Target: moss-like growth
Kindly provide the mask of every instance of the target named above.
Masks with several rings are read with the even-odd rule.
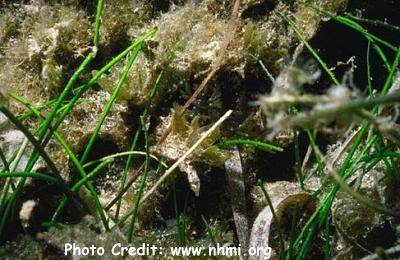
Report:
[[[106,103],[110,97],[107,92],[101,91],[97,92],[89,91],[83,98],[82,102],[76,106],[61,127],[60,131],[68,141],[72,149],[76,152],[83,151],[87,142],[95,128],[98,121],[92,119],[94,118],[99,118]],[[127,105],[121,104],[116,104],[106,119],[99,133],[99,138],[111,141],[116,144],[118,148],[122,150],[127,148],[129,127],[126,124],[125,119],[125,115],[128,111]]]
[[[76,66],[78,61],[90,50],[91,25],[85,13],[75,7],[57,4],[48,5],[41,1],[34,1],[28,5],[23,5],[0,14],[0,20],[4,21],[0,28],[0,39],[4,48],[0,63],[2,69],[0,75],[0,84],[10,91],[16,92],[32,103],[44,102],[58,94]]]
[[[131,104],[141,106],[146,102],[151,86],[147,82],[148,76],[151,72],[149,61],[143,54],[140,54],[137,59],[137,61],[130,70],[118,96],[118,99],[127,101]],[[105,75],[99,79],[98,83],[100,87],[110,93],[113,92],[118,82],[125,67],[125,63],[120,63],[110,70],[110,75]]]

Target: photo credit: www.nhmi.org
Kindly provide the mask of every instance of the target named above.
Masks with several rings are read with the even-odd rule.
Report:
[[[118,243],[114,244],[111,248],[106,248],[102,246],[90,245],[83,245],[74,242],[64,244],[64,255],[69,256],[155,256],[165,256],[165,255],[186,257],[191,256],[218,256],[233,257],[244,256],[242,257],[253,256],[259,257],[262,259],[269,259],[271,256],[272,247],[251,247],[244,253],[241,247],[229,246],[218,244],[214,247],[196,247],[192,246],[184,247],[160,247],[144,243],[137,246],[125,245]]]

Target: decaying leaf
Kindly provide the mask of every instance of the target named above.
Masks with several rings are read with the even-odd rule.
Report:
[[[161,125],[157,131],[158,136],[161,136],[164,130],[172,123],[172,132],[163,143],[152,147],[152,152],[171,160],[177,160],[196,142],[207,129],[207,126],[200,127],[200,116],[195,116],[189,124],[189,122],[186,117],[180,117],[176,114],[177,109],[171,111],[171,114],[167,117],[162,119]],[[220,132],[218,128],[208,136],[190,156],[179,166],[180,170],[188,174],[188,180],[192,189],[197,196],[200,190],[200,181],[197,170],[192,163],[197,162],[204,163],[211,166],[222,166],[225,161],[229,158],[229,154],[226,152],[213,145],[220,137]]]

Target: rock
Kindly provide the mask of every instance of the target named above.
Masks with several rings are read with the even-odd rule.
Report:
[[[393,245],[396,240],[395,232],[390,225],[389,217],[365,205],[361,204],[348,194],[344,192],[339,192],[332,209],[333,215],[333,223],[338,233],[339,237],[336,243],[337,256],[338,260],[344,257],[358,258],[370,254],[375,251],[375,248],[380,247],[387,248]],[[363,196],[374,202],[380,204],[379,194],[370,187],[368,188],[361,188],[358,192]],[[349,250],[342,251],[345,247]]]

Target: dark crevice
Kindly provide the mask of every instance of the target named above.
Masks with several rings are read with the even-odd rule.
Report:
[[[250,18],[256,20],[265,17],[265,13],[266,14],[274,9],[278,2],[279,1],[273,0],[265,0],[261,3],[257,4],[251,6],[242,12],[241,17],[244,19]]]

